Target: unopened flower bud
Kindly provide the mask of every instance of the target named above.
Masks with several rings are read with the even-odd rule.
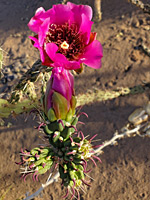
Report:
[[[66,70],[65,69],[61,67],[57,67],[52,70],[52,74],[50,79],[48,82],[46,92],[43,101],[43,105],[44,111],[46,115],[50,122],[52,122],[59,119],[67,121],[71,121],[73,116],[75,113],[76,100],[74,94],[74,80],[73,76],[70,71]]]

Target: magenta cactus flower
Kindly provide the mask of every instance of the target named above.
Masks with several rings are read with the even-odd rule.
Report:
[[[91,29],[93,22],[91,21],[92,17],[92,10],[90,6],[84,5],[76,5],[72,3],[68,2],[66,6],[61,4],[55,5],[50,9],[46,12],[43,7],[38,8],[36,12],[34,17],[32,17],[28,24],[30,29],[38,35],[33,36],[35,37],[30,36],[30,38],[33,42],[35,47],[39,49],[40,53],[41,60],[43,65],[54,67],[58,67],[61,66],[68,70],[72,70],[80,68],[82,63],[83,63],[93,68],[100,68],[101,64],[102,52],[102,47],[100,43],[96,38],[96,33],[91,31]]]
[[[71,119],[75,112],[75,108],[76,102],[74,91],[74,78],[70,71],[65,69],[62,67],[57,67],[52,70],[52,74],[50,79],[47,84],[46,92],[45,94],[43,103],[44,111],[48,118],[51,122],[56,120],[59,119],[68,121]]]

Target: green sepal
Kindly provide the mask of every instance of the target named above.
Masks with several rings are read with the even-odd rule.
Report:
[[[71,125],[75,126],[76,125],[78,121],[78,117],[74,117],[72,121]]]
[[[66,117],[66,121],[69,122],[72,120],[73,114],[71,107],[69,111],[70,112],[68,112]]]
[[[75,109],[77,101],[75,96],[72,96],[70,104],[71,104],[72,111],[72,115],[76,114],[75,113]]]
[[[50,108],[48,111],[47,116],[50,122],[55,122],[53,121],[57,120],[55,113],[53,109],[54,108]]]
[[[55,112],[56,118],[59,119],[65,120],[66,118],[66,117],[68,110],[68,103],[67,99],[57,92],[54,92],[52,96],[53,108]]]

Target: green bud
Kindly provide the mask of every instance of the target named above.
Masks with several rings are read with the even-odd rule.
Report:
[[[75,172],[73,171],[69,171],[70,178],[73,180],[74,178],[75,180]]]
[[[39,151],[39,148],[37,147],[35,148],[30,151],[31,155],[36,156],[34,155],[39,153],[38,149]]]
[[[46,162],[47,161],[43,158],[34,162],[35,166],[39,166],[41,164]]]
[[[55,130],[53,137],[53,141],[54,143],[57,142],[60,136],[60,132],[56,131]]]
[[[83,171],[79,170],[75,172],[78,177],[78,179],[84,179],[84,175]]]
[[[43,166],[38,166],[38,169],[37,167],[39,174],[43,174],[47,172],[47,168],[44,167],[43,169]]]
[[[30,157],[29,160],[31,162],[35,161],[35,157]]]
[[[45,126],[44,127],[44,132],[49,135],[50,134],[52,134],[54,132],[50,130],[47,125]]]

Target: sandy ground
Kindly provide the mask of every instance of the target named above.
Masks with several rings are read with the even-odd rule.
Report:
[[[98,32],[98,38],[101,42],[103,46],[104,56],[102,62],[102,69],[96,70],[87,67],[84,73],[75,78],[76,94],[84,93],[89,89],[96,87],[102,89],[115,89],[118,87],[130,87],[150,81],[150,57],[137,48],[137,42],[142,39],[145,44],[150,45],[150,16],[145,14],[133,5],[124,0],[103,0],[102,4],[103,20],[99,23],[95,23],[92,30]],[[107,147],[101,156],[102,164],[97,163],[98,167],[93,167],[92,163],[88,163],[93,169],[90,175],[94,178],[91,188],[87,188],[85,195],[81,190],[81,200],[150,200],[150,138],[140,138],[138,137],[125,139],[119,142],[118,146]],[[11,73],[17,74],[12,80],[10,79],[7,83],[8,88],[3,89],[6,83],[0,83],[1,92],[5,92],[10,91],[11,86],[16,83],[18,78],[38,59],[39,55],[37,51],[33,48],[28,37],[31,33],[28,29],[27,24],[37,8],[41,6],[48,10],[54,4],[60,1],[39,0],[35,1],[27,0],[0,0],[0,45],[9,55],[5,60],[5,69],[9,68]],[[14,119],[7,119],[4,123],[11,122],[12,126],[8,129],[6,126],[0,127],[0,197],[10,188],[4,198],[8,200],[14,200],[22,198],[27,192],[31,193],[35,192],[46,179],[48,175],[41,176],[39,182],[33,182],[32,178],[28,177],[25,183],[19,176],[19,166],[14,163],[19,160],[19,154],[21,147],[31,149],[42,142],[37,131],[32,127],[37,124],[32,115],[27,118],[29,119],[25,122],[27,115],[23,114]],[[97,144],[111,138],[116,130],[120,130],[127,122],[128,117],[131,112],[138,107],[143,105],[149,100],[150,92],[146,91],[145,93],[121,97],[103,102],[94,102],[89,105],[84,105],[83,110],[89,115],[89,119],[81,118],[87,125],[78,127],[86,134],[91,135],[98,134],[98,139],[102,139]],[[62,199],[62,195],[66,193],[61,187],[59,182],[49,186],[35,199],[52,200]],[[93,0],[81,1],[85,4],[93,5]],[[78,0],[73,2],[79,3]]]

